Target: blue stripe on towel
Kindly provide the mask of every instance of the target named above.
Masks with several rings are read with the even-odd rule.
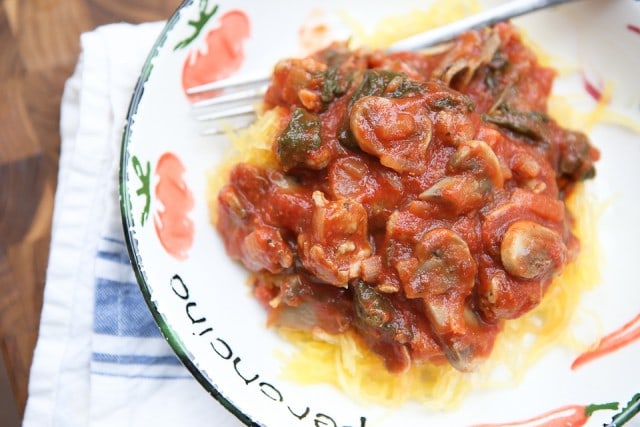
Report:
[[[96,283],[94,318],[94,332],[109,335],[133,337],[161,337],[161,333],[150,312],[136,283],[115,281],[98,277]]]
[[[159,356],[121,354],[95,353],[92,353],[92,360],[99,362],[119,364],[157,365],[181,365],[181,363],[175,355]]]
[[[148,308],[136,281],[127,252],[125,242],[120,238],[103,236],[95,254],[97,265],[95,281],[94,316],[94,339],[108,338],[108,344],[103,343],[99,346],[100,350],[91,353],[91,375],[132,379],[173,380],[189,380],[194,378],[186,372],[179,359],[171,351],[167,343],[157,339],[163,337]],[[137,342],[149,349],[141,354],[139,348],[135,349],[138,354],[131,354],[123,344],[126,340],[133,345]]]
[[[129,257],[126,252],[120,251],[101,251],[103,250],[97,252],[97,257],[105,260],[115,262],[121,264],[129,265],[130,261]]]
[[[137,374],[130,374],[114,373],[95,370],[91,370],[90,373],[93,375],[97,375],[111,377],[116,377],[134,379],[140,379],[169,380],[193,380],[193,376],[188,374],[182,375],[159,375]]]
[[[103,236],[102,239],[107,242],[123,245],[124,247],[125,243],[121,238],[116,238],[107,236]]]

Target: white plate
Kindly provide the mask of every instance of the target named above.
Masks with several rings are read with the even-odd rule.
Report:
[[[265,313],[248,291],[246,271],[226,257],[221,240],[210,223],[206,195],[208,174],[216,167],[228,143],[225,137],[202,137],[182,85],[183,68],[211,32],[218,31],[224,16],[231,17],[236,43],[245,56],[235,74],[267,69],[279,58],[301,53],[299,28],[312,15],[336,24],[345,11],[367,25],[387,14],[405,13],[428,2],[352,1],[288,1],[285,6],[258,0],[217,1],[218,9],[188,46],[175,49],[180,41],[191,39],[195,28],[190,22],[213,9],[213,1],[186,1],[171,18],[150,53],[132,99],[123,142],[121,166],[122,212],[128,246],[140,286],[152,313],[172,347],[202,386],[246,424],[273,426],[331,426],[468,425],[481,422],[501,422],[525,419],[565,405],[617,401],[623,404],[640,389],[640,343],[635,342],[574,372],[569,367],[576,354],[566,350],[549,352],[527,372],[517,387],[470,393],[454,411],[435,411],[414,403],[388,408],[353,399],[327,384],[303,386],[281,378],[282,359],[276,355],[292,348],[274,331],[265,327]],[[515,21],[547,52],[577,66],[575,71],[558,80],[555,91],[566,95],[579,105],[592,109],[594,102],[584,88],[586,80],[594,87],[609,83],[613,91],[610,109],[640,124],[640,2],[632,0],[590,0],[547,11]],[[640,236],[640,193],[637,186],[640,181],[640,136],[621,125],[597,124],[589,134],[603,156],[597,164],[597,176],[586,188],[600,201],[609,202],[598,224],[603,262],[601,284],[586,296],[583,305],[597,314],[605,334],[635,317],[640,310],[640,286],[637,272]],[[588,425],[603,425],[615,412],[594,413]],[[154,224],[162,211],[166,230],[178,231],[174,236],[158,230]],[[243,17],[230,10],[240,10],[248,20],[248,36],[238,43],[244,29]]]

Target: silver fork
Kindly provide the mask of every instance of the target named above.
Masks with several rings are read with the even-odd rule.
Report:
[[[224,120],[235,118],[245,118],[239,123],[232,124],[230,128],[238,128],[248,125],[258,110],[258,102],[264,95],[270,80],[270,73],[237,76],[197,86],[188,89],[187,93],[191,95],[212,93],[211,97],[200,101],[194,102],[193,107],[196,112],[195,116],[198,121],[218,123]],[[388,53],[406,50],[420,50],[448,41],[465,31],[484,27],[542,9],[578,0],[513,0],[490,9],[454,22],[405,39],[395,43],[387,48]],[[227,127],[214,125],[203,130],[202,134],[208,135],[223,133]]]

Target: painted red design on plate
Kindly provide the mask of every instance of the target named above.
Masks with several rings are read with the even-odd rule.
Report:
[[[155,170],[157,181],[155,188],[155,196],[159,206],[154,213],[154,226],[159,239],[163,247],[169,254],[178,259],[186,259],[194,238],[194,224],[188,215],[194,206],[194,197],[183,178],[185,168],[183,164],[175,154],[168,152],[162,155],[158,161]]]
[[[183,66],[182,75],[182,84],[184,91],[188,88],[228,77],[240,68],[244,60],[244,41],[250,36],[250,23],[248,17],[242,10],[231,10],[221,16],[216,27],[212,29],[199,41],[200,45],[190,51]]]
[[[594,100],[599,101],[602,99],[604,90],[604,84],[600,78],[596,81],[591,80],[583,71],[582,75],[583,85],[586,91]]]
[[[593,413],[600,410],[617,410],[619,406],[619,402],[609,402],[611,403],[586,405],[566,405],[525,420],[512,422],[493,424],[478,424],[471,427],[579,427],[585,425]]]
[[[576,369],[584,364],[613,352],[635,341],[640,339],[640,313],[631,320],[618,329],[615,330],[602,338],[595,347],[583,353],[575,359],[571,366],[572,369]]]
[[[635,33],[640,34],[640,26],[639,26],[632,24],[627,24],[626,28]]]

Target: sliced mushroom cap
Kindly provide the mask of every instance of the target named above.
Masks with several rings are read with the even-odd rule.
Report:
[[[362,150],[379,158],[382,164],[399,172],[417,172],[421,170],[426,157],[426,151],[432,137],[432,124],[427,115],[427,111],[419,97],[389,98],[374,96],[366,96],[357,100],[352,107],[350,118],[350,128],[359,146]]]
[[[504,180],[501,166],[499,160],[492,148],[485,142],[480,140],[469,140],[460,144],[457,149],[448,162],[447,169],[449,173],[454,173],[469,172],[475,176],[482,179],[488,179],[495,188],[503,188]]]
[[[450,86],[455,78],[459,77],[459,83],[464,86],[468,84],[479,67],[490,62],[500,46],[501,41],[497,32],[490,30],[484,33],[476,32],[470,32],[459,38],[458,45],[453,48],[449,53],[447,59],[441,62],[447,66],[436,70],[433,73],[447,84]],[[477,50],[476,55],[470,54],[470,50]]]
[[[482,238],[485,248],[493,256],[499,256],[502,237],[509,226],[517,220],[531,220],[552,227],[556,225],[560,228],[564,226],[565,216],[565,210],[563,202],[542,194],[537,194],[527,190],[520,189],[516,189],[510,197],[510,201],[489,212],[485,217],[482,224]]]
[[[503,188],[504,180],[499,160],[489,145],[482,141],[470,140],[460,144],[449,160],[446,168],[449,175],[443,178],[418,196],[420,200],[446,203],[450,209],[458,215],[472,210],[481,208],[492,196],[493,188]]]
[[[559,233],[532,221],[522,220],[511,224],[504,235],[501,246],[501,259],[505,269],[509,273],[519,278],[532,279],[548,275],[552,275],[560,270],[564,264],[567,256],[567,249]]]
[[[491,191],[491,185],[489,181],[485,180],[481,180],[469,174],[464,175],[446,176],[418,196],[420,200],[438,203],[443,205],[457,216],[464,213],[482,207]]]
[[[444,294],[467,295],[471,290],[474,283],[476,271],[476,264],[472,257],[467,244],[460,236],[453,231],[443,228],[437,228],[425,234],[416,247],[414,261],[406,262],[400,262],[397,268],[407,297],[412,298],[427,298],[431,296]]]

